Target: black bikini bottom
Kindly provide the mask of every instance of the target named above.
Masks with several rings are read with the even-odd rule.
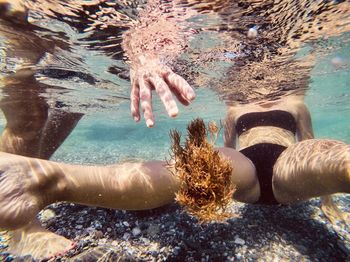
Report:
[[[286,147],[280,145],[268,143],[259,143],[241,150],[239,151],[252,161],[255,166],[257,173],[258,178],[260,185],[260,190],[261,192],[260,197],[257,203],[262,204],[268,204],[270,205],[279,204],[275,198],[273,192],[272,187],[272,183],[273,167],[275,163],[280,155],[286,148]]]

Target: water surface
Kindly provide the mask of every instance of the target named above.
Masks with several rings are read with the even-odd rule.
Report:
[[[32,124],[28,122],[55,110],[82,114],[83,116],[75,129],[53,156],[54,160],[79,163],[110,163],[132,159],[163,159],[167,157],[169,144],[168,133],[171,128],[184,130],[188,121],[196,117],[219,122],[224,119],[226,105],[251,103],[267,99],[271,100],[295,92],[306,93],[306,102],[311,112],[316,136],[338,139],[349,143],[350,112],[349,99],[349,5],[347,1],[150,1],[41,1],[23,1],[28,11],[28,18],[22,20],[7,6],[1,17],[0,41],[1,59],[0,75],[8,80],[2,82],[2,106],[6,114],[1,119],[2,128],[6,125],[6,119],[19,122],[23,133],[42,128],[40,123]],[[154,108],[156,119],[156,127],[148,130],[143,123],[134,124],[129,112],[129,77],[128,52],[141,52],[137,50],[123,50],[122,45],[125,32],[135,30],[134,39],[143,38],[143,30],[158,30],[152,24],[163,18],[179,24],[178,38],[172,40],[177,52],[158,50],[163,60],[197,89],[197,100],[188,107],[181,107],[179,116],[175,119],[169,119],[158,99],[154,95]],[[255,37],[247,37],[250,29],[257,33]],[[222,136],[217,143],[222,146]],[[27,118],[21,118],[27,112]],[[149,45],[157,45],[151,41]]]

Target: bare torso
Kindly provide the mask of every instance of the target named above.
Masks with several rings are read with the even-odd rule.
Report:
[[[238,149],[242,149],[259,143],[271,143],[281,145],[287,147],[295,143],[296,139],[295,134],[289,130],[278,127],[270,126],[256,126],[245,131],[237,137],[235,129],[238,119],[243,115],[254,112],[266,112],[276,110],[289,112],[294,118],[297,124],[303,108],[299,105],[303,105],[303,99],[299,96],[287,96],[275,101],[269,101],[232,107],[228,111],[228,117],[230,120],[227,124],[228,132],[232,134],[226,137],[226,144]]]

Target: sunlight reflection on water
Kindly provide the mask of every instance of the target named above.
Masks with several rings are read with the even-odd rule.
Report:
[[[290,1],[270,7],[265,1],[242,2],[236,1],[206,1],[172,2],[152,0],[154,11],[168,10],[170,19],[180,19],[185,16],[183,37],[189,41],[181,56],[172,65],[175,71],[186,78],[197,90],[197,99],[189,108],[181,107],[179,116],[175,119],[169,119],[159,101],[155,97],[154,104],[156,127],[148,130],[143,123],[133,123],[129,110],[129,93],[130,87],[128,67],[123,56],[121,45],[123,33],[136,24],[138,12],[145,8],[145,1],[121,1],[114,3],[107,1],[77,1],[68,3],[57,0],[54,5],[47,5],[42,0],[35,2],[27,2],[29,10],[29,24],[11,23],[11,13],[3,14],[0,31],[0,72],[2,77],[10,77],[13,88],[2,88],[3,98],[11,99],[13,89],[17,88],[27,94],[23,99],[30,96],[26,90],[35,90],[38,101],[45,102],[49,108],[86,114],[71,135],[55,154],[54,159],[70,162],[109,163],[130,158],[141,159],[164,159],[168,156],[169,140],[168,135],[169,129],[174,128],[184,131],[188,121],[196,117],[219,121],[225,117],[225,103],[246,103],[263,99],[274,99],[293,89],[308,89],[306,101],[311,110],[316,135],[320,137],[330,137],[349,142],[349,121],[350,109],[347,102],[349,97],[349,39],[348,28],[349,14],[345,12],[348,3],[341,1]],[[36,70],[34,78],[17,77],[15,73],[21,68]],[[312,68],[312,78],[309,86],[308,74]],[[1,126],[5,126],[5,119],[2,115]],[[222,136],[218,142],[222,145]]]

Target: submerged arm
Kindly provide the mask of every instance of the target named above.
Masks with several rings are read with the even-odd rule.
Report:
[[[188,37],[184,29],[185,13],[180,13],[180,8],[176,6],[178,1],[171,1],[168,3],[163,3],[159,0],[150,0],[145,8],[139,12],[139,19],[135,25],[123,35],[123,43],[122,45],[131,67],[130,71],[132,87],[131,92],[131,112],[135,121],[140,121],[140,104],[144,113],[144,117],[148,127],[154,126],[154,118],[152,110],[152,90],[156,91],[165,107],[169,116],[174,117],[178,114],[178,109],[172,94],[173,93],[182,104],[187,105],[195,98],[195,93],[188,83],[181,77],[173,72],[167,64],[171,64],[184,50],[188,41]]]

